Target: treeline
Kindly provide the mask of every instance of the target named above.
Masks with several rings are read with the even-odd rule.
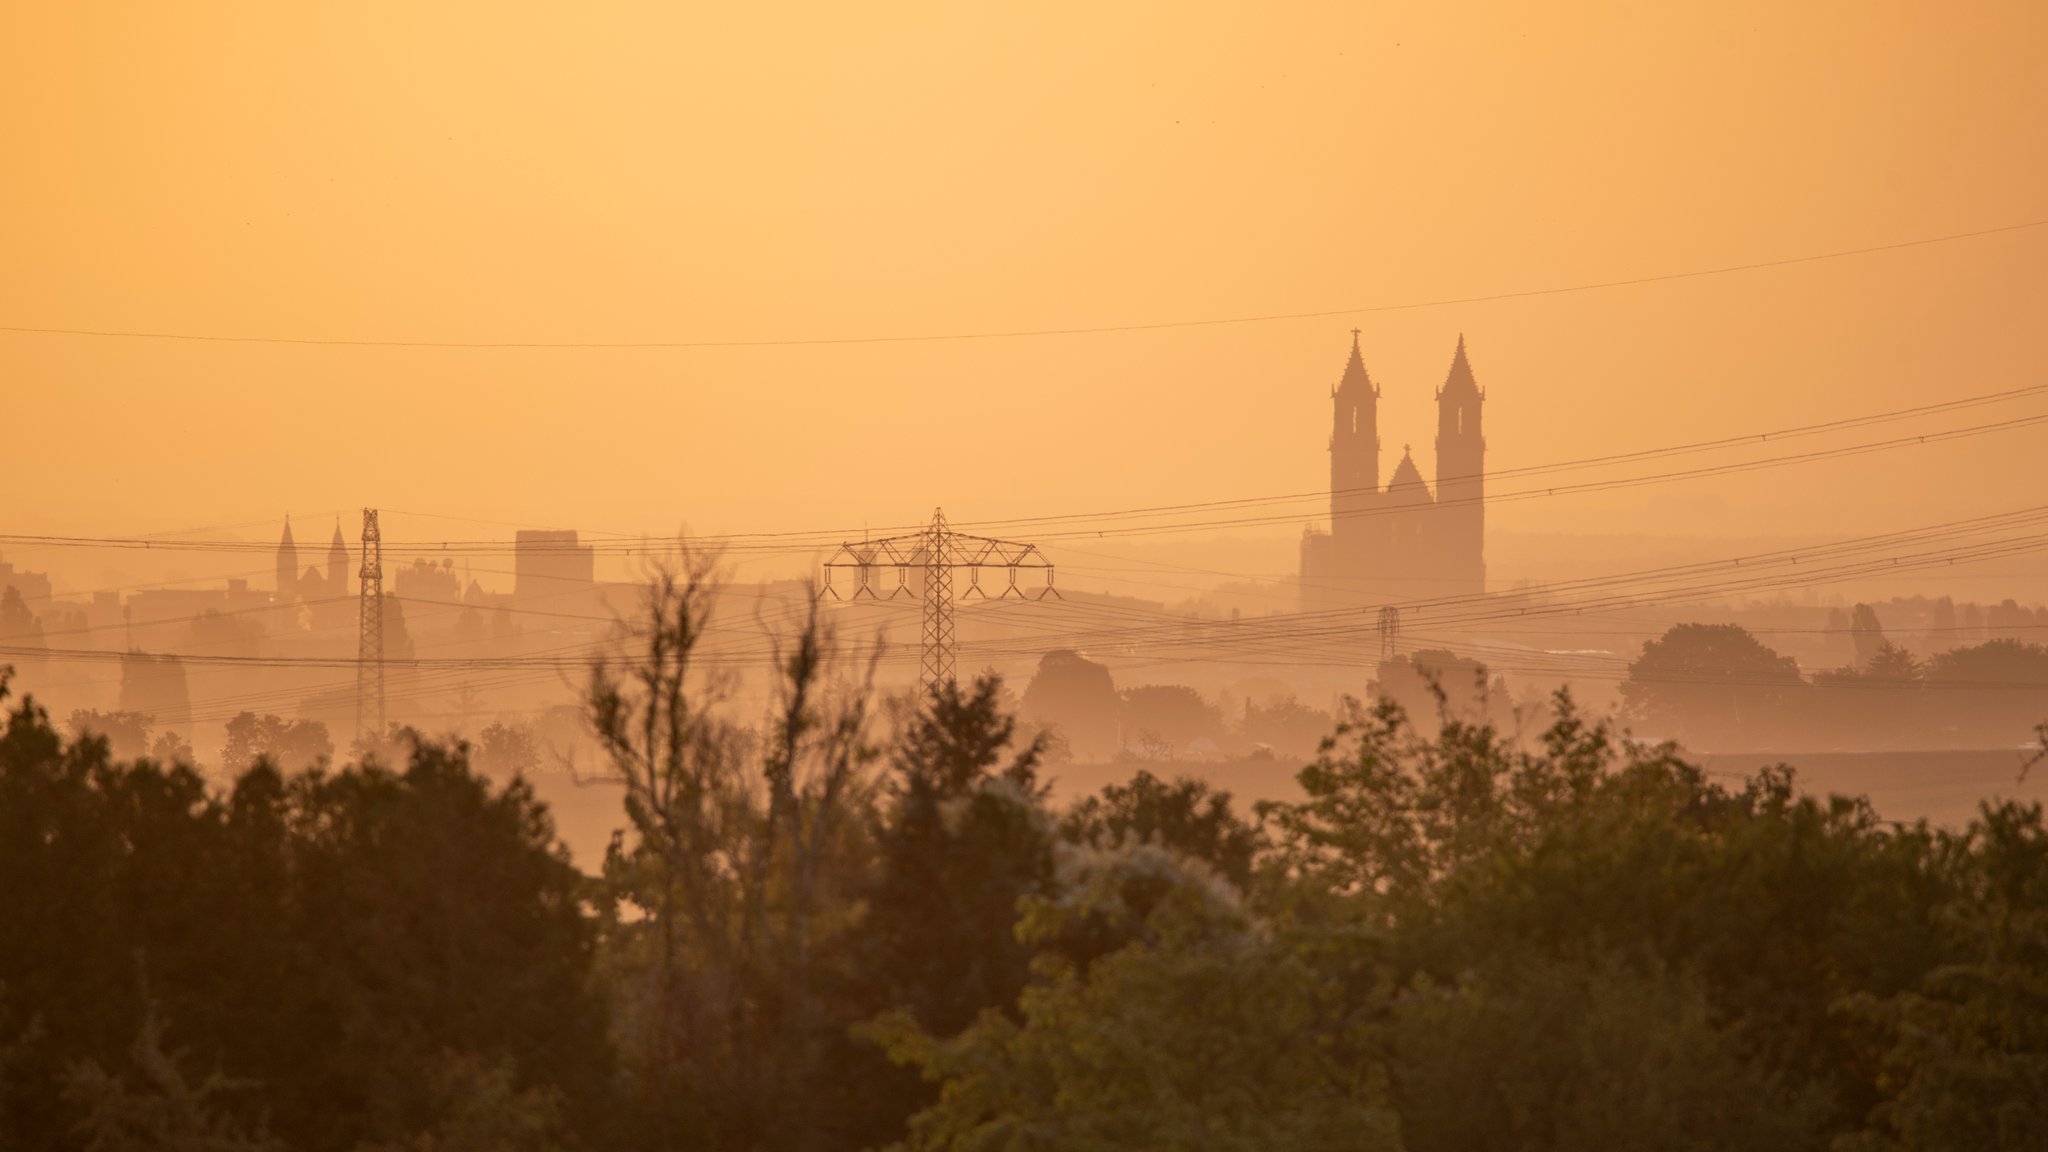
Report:
[[[2048,1144],[2048,834],[2039,805],[1993,804],[1966,830],[1892,825],[1855,799],[1801,797],[1784,769],[1725,788],[1667,748],[1632,745],[1561,698],[1537,741],[1457,718],[1423,736],[1393,703],[1351,708],[1300,776],[1304,799],[1245,810],[1199,783],[1144,774],[1063,809],[1049,803],[1039,740],[1022,740],[992,678],[895,709],[816,621],[786,642],[772,714],[747,724],[727,704],[731,670],[696,657],[715,595],[701,570],[657,581],[632,661],[595,670],[584,703],[625,795],[622,827],[597,877],[572,869],[530,789],[486,781],[459,747],[417,742],[402,760],[282,773],[262,761],[218,792],[185,766],[113,758],[103,738],[64,739],[30,700],[12,707],[1,743],[0,1132],[9,1148],[356,1149],[1411,1149],[2037,1149]]]
[[[1189,685],[1150,683],[1118,688],[1110,668],[1068,648],[1045,654],[1016,705],[1031,734],[1045,734],[1044,757],[1055,765],[1073,759],[1128,762],[1162,762],[1236,757],[1258,759],[1289,756],[1307,759],[1335,726],[1337,714],[1302,702],[1279,681],[1243,683],[1231,707],[1207,699]],[[1507,720],[1514,712],[1504,684],[1478,661],[1443,650],[1428,649],[1381,661],[1366,695],[1393,699],[1414,715],[1433,719],[1446,710]]]
[[[1871,621],[1857,636],[1862,654],[1857,663],[1808,675],[1745,629],[1731,624],[1684,624],[1645,644],[1620,687],[1624,714],[1637,730],[1706,750],[1869,748],[2015,747],[2025,743],[2048,712],[2048,646],[2007,638],[1941,651],[1925,659],[1884,638],[1865,606],[1858,605],[1858,618]]]

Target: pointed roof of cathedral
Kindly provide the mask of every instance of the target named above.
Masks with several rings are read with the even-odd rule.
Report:
[[[1460,333],[1453,361],[1440,395],[1458,393],[1479,394],[1479,390],[1467,357],[1464,338]]]
[[[345,540],[337,519],[329,550],[331,554],[337,552],[346,554],[347,549]]]
[[[278,548],[278,552],[283,553],[289,551],[295,553],[296,548],[289,518],[287,514]]]
[[[1391,476],[1387,490],[1389,494],[1411,488],[1422,490],[1426,497],[1427,487],[1419,470],[1413,460],[1411,450],[1404,444],[1404,455]]]
[[[1339,393],[1359,389],[1377,394],[1363,363],[1360,341],[1360,329],[1352,329],[1353,341],[1346,367],[1337,389]]]

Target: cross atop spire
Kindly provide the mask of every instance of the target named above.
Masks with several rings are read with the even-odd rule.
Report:
[[[1352,328],[1353,342],[1344,372],[1336,391],[1340,393],[1359,388],[1377,397],[1377,390],[1370,379],[1363,363],[1360,341],[1361,329]]]

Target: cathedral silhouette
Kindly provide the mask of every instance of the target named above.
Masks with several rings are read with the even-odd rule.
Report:
[[[275,601],[280,605],[298,601],[310,604],[326,600],[348,598],[351,594],[348,584],[349,553],[338,521],[329,545],[327,556],[327,571],[323,574],[317,566],[307,566],[302,573],[298,570],[298,553],[288,516],[275,555],[276,585]]]
[[[273,627],[277,631],[312,631],[345,636],[356,622],[357,610],[356,596],[350,585],[352,570],[349,551],[337,522],[326,553],[326,571],[310,565],[299,571],[299,555],[288,516],[275,555],[276,590],[272,599],[276,610]]]
[[[1367,373],[1355,328],[1349,359],[1333,394],[1334,420],[1331,442],[1330,529],[1307,528],[1301,544],[1301,585],[1304,604],[1396,604],[1404,601],[1481,593],[1485,590],[1483,492],[1485,443],[1480,424],[1484,393],[1476,383],[1461,334],[1446,380],[1437,392],[1436,487],[1433,494],[1406,446],[1384,490],[1379,485],[1381,448],[1377,410],[1380,390]]]

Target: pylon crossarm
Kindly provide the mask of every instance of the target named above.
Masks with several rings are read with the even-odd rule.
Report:
[[[968,581],[959,599],[990,599],[981,582],[983,568],[1003,568],[1007,585],[997,598],[1037,599],[1060,598],[1053,586],[1054,567],[1033,544],[957,533],[949,528],[942,510],[936,508],[927,527],[915,533],[845,542],[825,566],[827,587],[834,568],[850,568],[856,571],[857,586],[851,598],[921,599],[924,629],[920,684],[928,692],[953,679],[955,638],[953,611],[955,572],[965,569]],[[885,598],[872,585],[872,569],[884,563],[897,569],[897,583]],[[1032,598],[1019,587],[1019,572],[1027,568],[1045,573],[1045,586]],[[911,569],[917,569],[921,579],[913,584]]]

